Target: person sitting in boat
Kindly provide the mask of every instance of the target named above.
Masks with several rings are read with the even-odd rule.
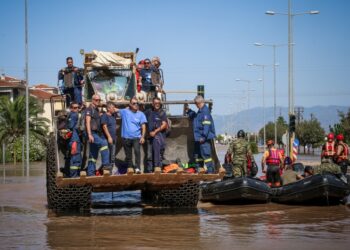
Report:
[[[321,165],[317,166],[314,170],[315,174],[324,174],[328,173],[336,175],[340,177],[342,174],[342,172],[340,166],[334,163],[333,162],[331,159],[327,158],[323,158],[321,162]]]
[[[229,158],[228,163],[231,163],[232,168],[232,173],[234,177],[238,177],[247,176],[248,172],[247,165],[247,159],[250,159],[253,163],[253,157],[249,143],[245,140],[245,133],[243,130],[239,130],[237,134],[237,139],[233,140],[230,144],[227,151],[226,156]]]
[[[280,153],[274,146],[274,142],[273,140],[268,140],[267,142],[267,146],[268,148],[265,152],[263,156],[261,164],[263,173],[267,173],[266,174],[267,181],[269,186],[279,187],[281,185],[280,180],[280,166],[282,165],[283,161],[282,157]],[[267,165],[267,172],[265,169],[265,165]]]
[[[313,175],[314,175],[314,170],[312,166],[305,166],[304,173],[302,176],[305,177],[303,178],[309,177]]]
[[[284,166],[285,170],[281,177],[282,180],[282,184],[285,185],[296,182],[298,180],[303,179],[303,177],[294,171],[293,172],[292,162],[291,158],[287,156],[284,161]]]

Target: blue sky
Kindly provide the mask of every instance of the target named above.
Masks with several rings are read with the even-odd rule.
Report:
[[[283,44],[288,43],[287,17],[282,15],[270,16],[263,14],[268,10],[279,12],[287,12],[288,0],[271,0],[161,1],[73,0],[53,1],[28,0],[29,30],[29,84],[45,83],[56,86],[57,71],[65,65],[65,57],[74,56],[76,66],[82,66],[82,59],[79,53],[80,48],[90,51],[94,49],[109,51],[134,51],[136,47],[140,48],[138,59],[156,56],[161,58],[167,90],[195,90],[198,84],[204,84],[206,88],[206,97],[214,100],[214,114],[226,114],[236,112],[247,108],[246,87],[244,83],[235,81],[236,78],[252,80],[251,88],[255,90],[250,93],[250,107],[262,106],[262,83],[255,80],[261,78],[261,68],[247,67],[247,63],[272,64],[272,48],[252,46],[255,41],[270,44]],[[312,10],[319,10],[321,14],[296,16],[294,20],[295,105],[307,107],[318,105],[350,105],[349,71],[350,43],[349,15],[350,1],[344,0],[293,0],[293,11],[297,13]],[[1,0],[0,5],[0,72],[20,78],[24,78],[24,0]],[[277,48],[277,61],[280,65],[277,70],[277,105],[286,107],[288,103],[288,47]],[[271,66],[265,69],[266,106],[273,106],[273,75]],[[193,95],[169,95],[168,99],[191,99]]]

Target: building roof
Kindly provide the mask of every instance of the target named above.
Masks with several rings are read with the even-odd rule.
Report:
[[[40,83],[42,84],[39,84],[33,85],[33,88],[43,89],[48,88],[55,88],[46,84]]]
[[[45,91],[40,89],[32,88],[29,91],[31,96],[33,96],[41,100],[50,100],[50,98],[58,99],[62,99],[63,97],[59,95],[50,93],[50,92]]]
[[[0,87],[13,88],[25,88],[25,81],[23,81],[19,79],[12,77],[4,75],[1,75],[0,78]]]

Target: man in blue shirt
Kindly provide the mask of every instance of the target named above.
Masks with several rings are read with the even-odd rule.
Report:
[[[116,140],[116,107],[114,103],[108,101],[107,106],[107,112],[102,115],[101,118],[101,123],[105,138],[107,139],[109,151],[109,155],[110,165],[112,168],[115,167],[115,160]]]
[[[160,98],[154,96],[152,103],[152,109],[145,110],[145,114],[147,118],[147,125],[149,137],[148,136],[147,151],[147,172],[161,171],[162,155],[165,149],[165,131],[168,125],[167,118],[165,111],[162,109],[161,102]]]
[[[188,115],[193,121],[193,128],[195,143],[195,159],[197,167],[201,167],[206,166],[206,173],[214,173],[215,170],[213,161],[211,157],[211,141],[216,137],[214,123],[209,108],[205,105],[204,98],[199,95],[195,97],[194,101],[198,109],[197,113],[188,108],[188,106],[185,107]]]
[[[147,121],[144,113],[138,110],[139,108],[137,98],[133,97],[130,101],[128,108],[122,109],[119,110],[122,122],[121,133],[123,146],[125,153],[126,157],[126,161],[128,165],[128,168],[133,168],[132,155],[132,149],[134,149],[135,163],[134,171],[138,174],[141,173],[140,166],[141,158],[140,149],[140,145],[144,144],[145,140],[146,126]]]

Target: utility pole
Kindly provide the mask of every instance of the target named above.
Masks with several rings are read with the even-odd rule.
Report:
[[[304,108],[302,107],[295,107],[294,112],[295,112],[297,124],[299,124],[302,120],[303,122],[303,118]]]
[[[25,0],[25,70],[26,88],[26,92],[25,90],[26,98],[26,174],[28,178],[29,176],[29,86],[28,67],[28,24],[27,5],[27,0]]]

